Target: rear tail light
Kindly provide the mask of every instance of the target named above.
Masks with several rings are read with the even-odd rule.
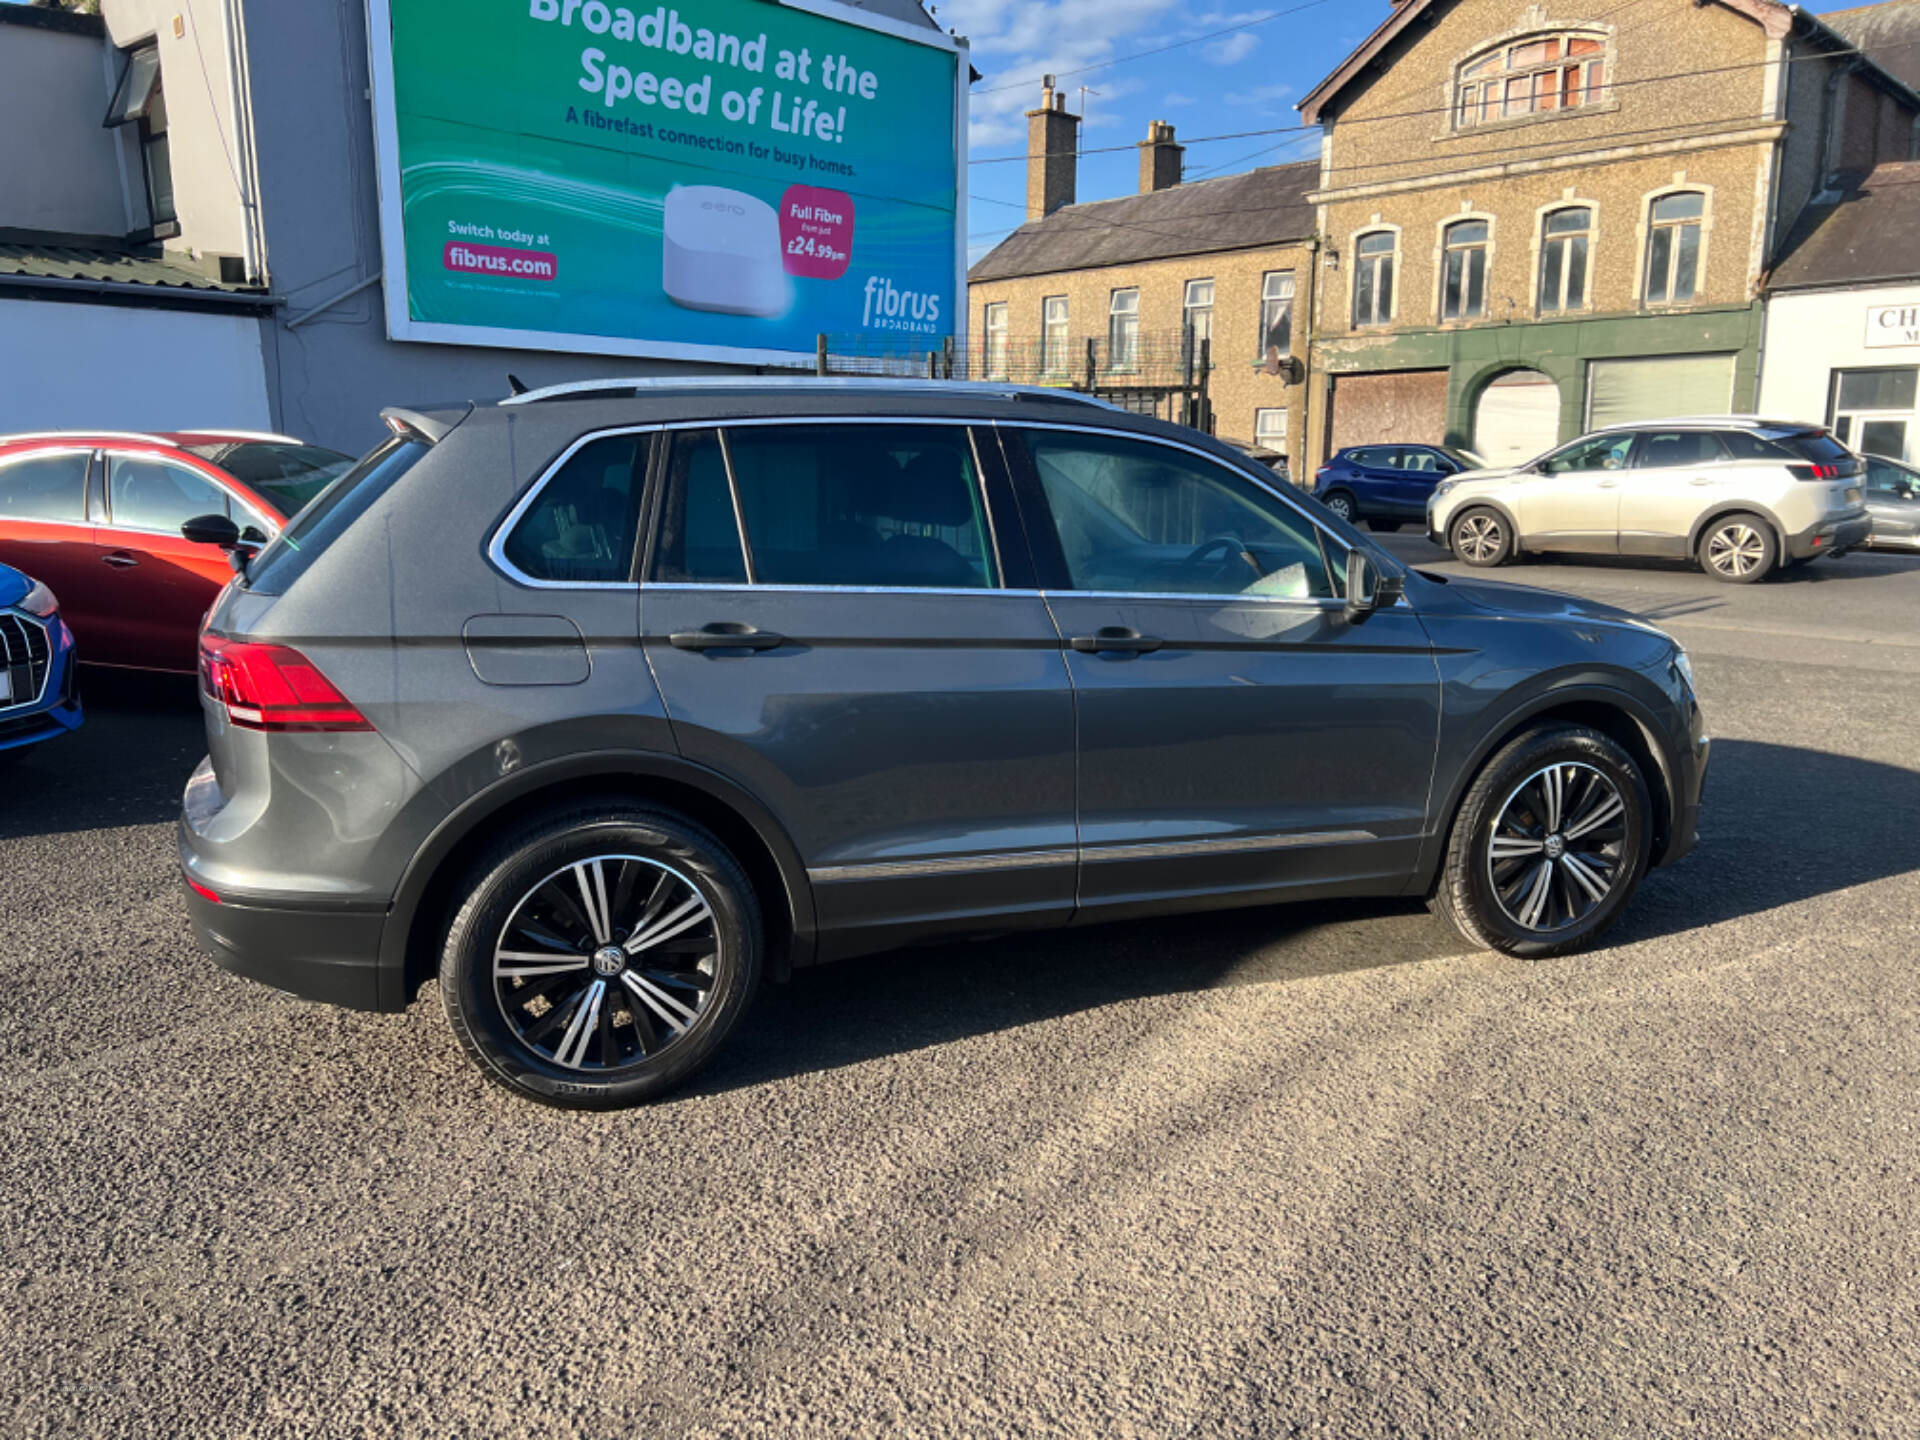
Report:
[[[1787,468],[1798,479],[1804,481],[1826,481],[1852,478],[1860,474],[1862,467],[1858,461],[1843,461],[1794,464]]]
[[[201,678],[206,694],[222,705],[235,726],[264,731],[369,731],[374,728],[304,655],[289,646],[231,640],[204,633],[201,638]]]

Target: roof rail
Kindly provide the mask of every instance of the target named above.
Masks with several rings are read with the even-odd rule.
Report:
[[[647,377],[613,377],[548,386],[503,398],[498,405],[514,406],[566,399],[628,398],[679,391],[746,391],[773,388],[832,390],[854,392],[943,394],[956,396],[984,394],[1013,399],[1040,399],[1093,406],[1113,410],[1122,409],[1103,399],[1067,388],[985,381],[937,380],[877,376],[833,377],[801,376],[655,376]]]
[[[50,430],[43,431],[0,434],[0,445],[42,440],[108,439],[131,440],[163,445],[173,443],[159,435],[150,433],[109,430]]]

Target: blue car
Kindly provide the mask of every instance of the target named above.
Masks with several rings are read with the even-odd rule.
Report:
[[[45,585],[10,567],[0,564],[0,650],[4,650],[4,664],[0,666],[0,755],[69,733],[82,723],[72,634],[59,614],[57,599]]]
[[[1396,531],[1403,522],[1424,522],[1428,497],[1440,481],[1461,472],[1483,468],[1483,462],[1468,452],[1439,445],[1415,444],[1384,444],[1343,448],[1316,472],[1313,494],[1334,513],[1350,523],[1366,522],[1376,531]]]

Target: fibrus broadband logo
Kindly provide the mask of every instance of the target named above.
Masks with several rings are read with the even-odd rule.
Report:
[[[940,316],[940,297],[937,293],[897,289],[887,277],[870,275],[865,283],[862,328],[929,333],[937,333]]]
[[[557,278],[557,257],[554,253],[475,244],[454,240],[446,245],[444,253],[444,268],[455,272],[551,282]]]

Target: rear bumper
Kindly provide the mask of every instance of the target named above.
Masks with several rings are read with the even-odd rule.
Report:
[[[1863,514],[1857,517],[1836,521],[1823,522],[1807,530],[1785,538],[1785,548],[1790,558],[1801,559],[1843,551],[1865,543],[1871,533],[1871,516]]]
[[[386,918],[384,912],[299,909],[226,900],[215,903],[186,884],[183,876],[183,890],[198,943],[222,969],[307,999],[360,1010],[384,1009],[379,992],[379,945]]]

